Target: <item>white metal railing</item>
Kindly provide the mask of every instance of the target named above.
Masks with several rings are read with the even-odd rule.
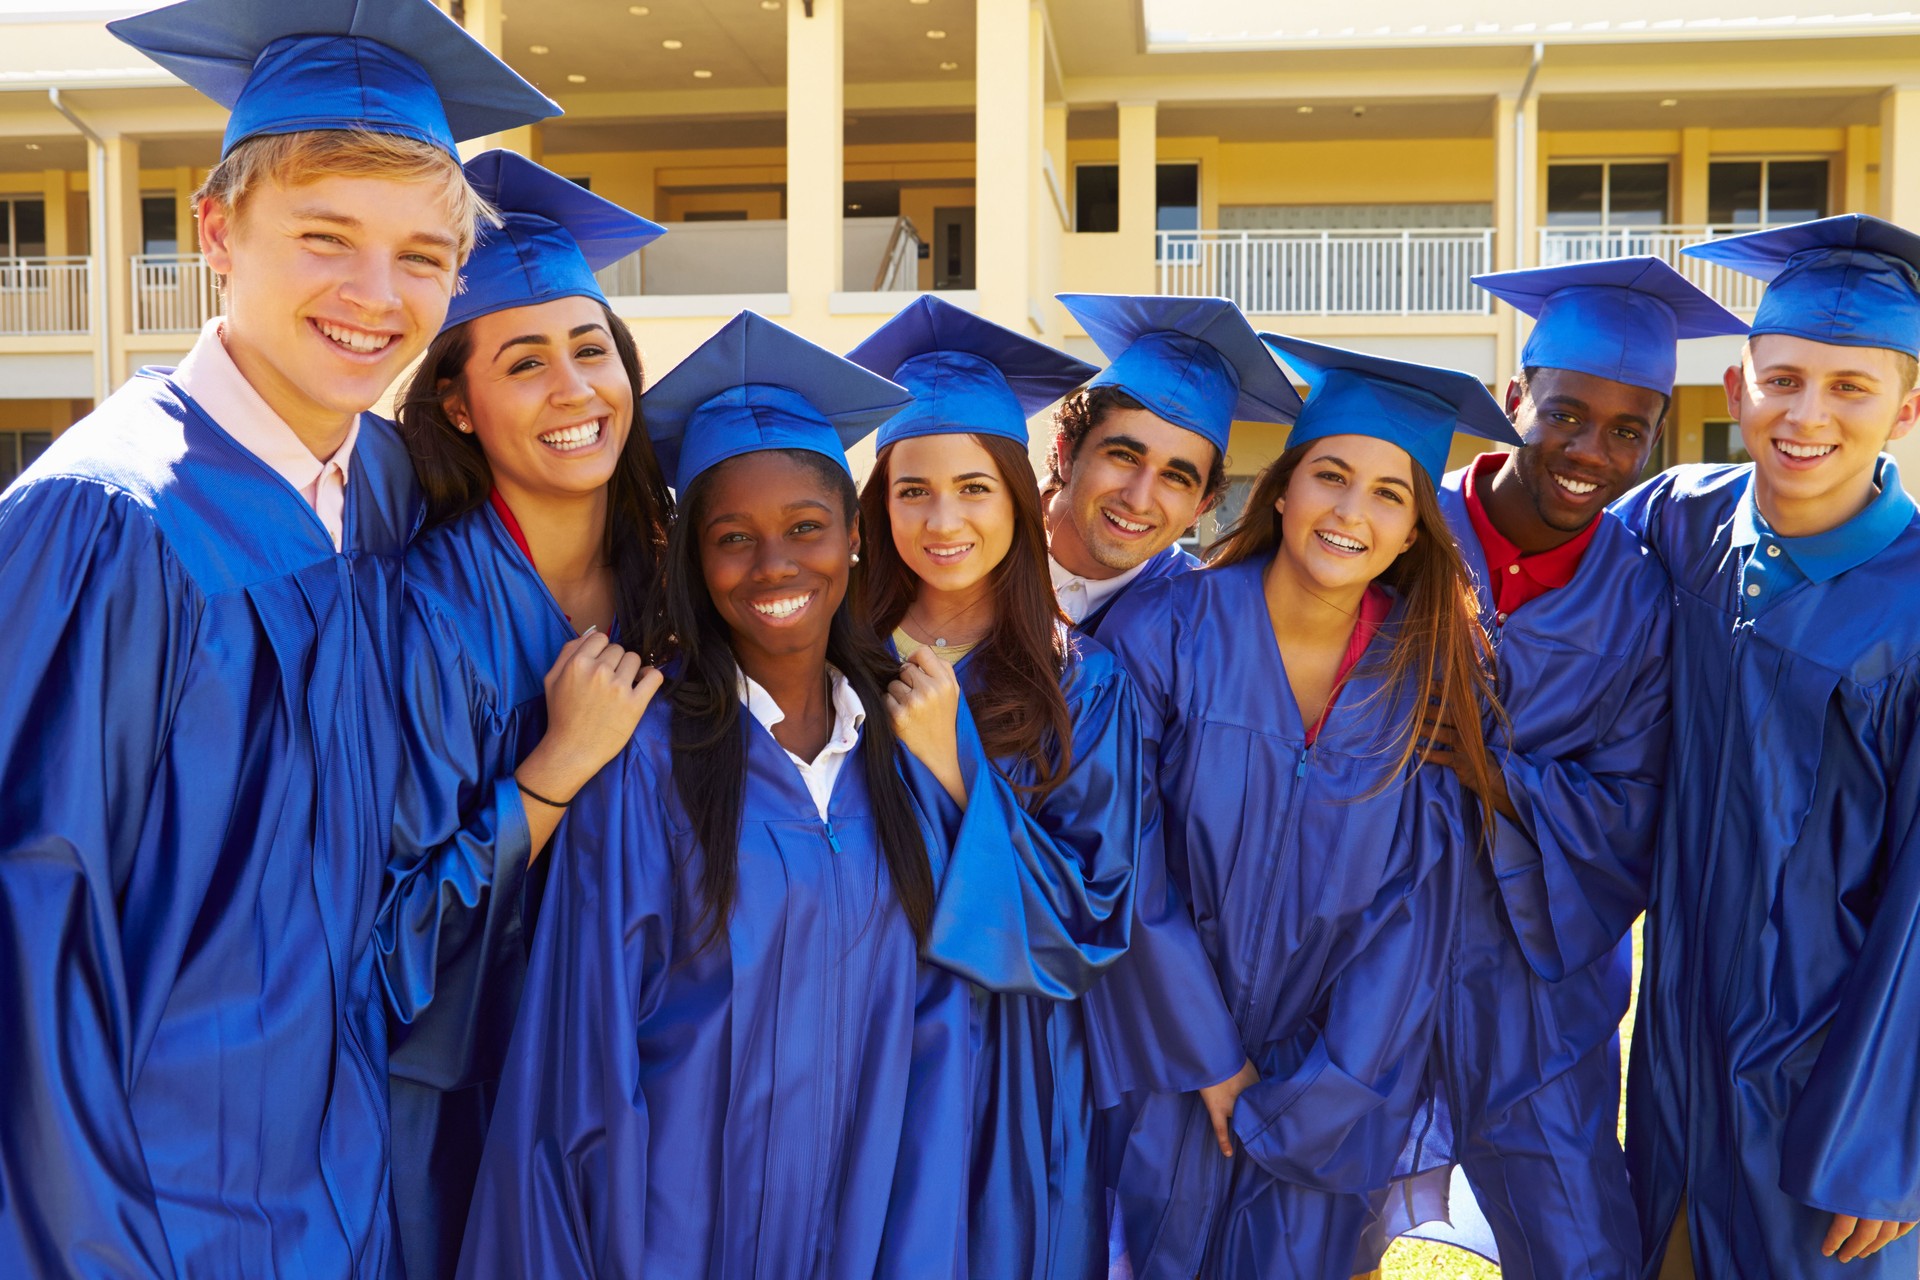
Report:
[[[1660,225],[1656,226],[1570,227],[1541,228],[1540,261],[1543,267],[1596,259],[1646,255],[1660,258],[1732,311],[1751,312],[1757,308],[1766,283],[1728,268],[1682,255],[1681,250],[1690,245],[1765,228],[1759,225]]]
[[[1158,282],[1161,295],[1229,297],[1251,314],[1487,314],[1492,300],[1470,283],[1470,276],[1491,269],[1493,229],[1450,229],[1158,231],[1157,236]]]
[[[214,274],[200,254],[149,254],[132,256],[133,330],[136,334],[195,333],[220,309]]]
[[[83,257],[0,257],[0,336],[78,335],[89,332],[90,261]]]

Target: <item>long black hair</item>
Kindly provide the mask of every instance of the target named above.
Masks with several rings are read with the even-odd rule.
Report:
[[[673,710],[670,732],[674,785],[702,851],[700,948],[725,939],[738,881],[738,844],[745,798],[747,730],[738,693],[739,672],[730,631],[705,588],[699,536],[716,467],[692,481],[681,494],[682,505],[668,537],[665,615],[680,654],[680,665],[665,691]],[[935,895],[928,855],[905,783],[897,769],[898,742],[884,704],[885,691],[899,664],[854,611],[851,590],[831,617],[826,659],[841,672],[867,711],[861,755],[878,834],[893,889],[918,943],[925,945],[930,929]],[[829,458],[805,449],[772,450],[806,469],[837,496],[849,528],[857,521],[858,497],[851,477]]]
[[[643,376],[638,350],[626,325],[602,303],[606,324],[632,389],[632,423],[608,487],[607,518],[602,551],[603,562],[613,566],[616,584],[616,615],[623,643],[655,661],[667,645],[662,623],[661,584],[673,501],[641,419]],[[465,369],[473,348],[471,321],[448,328],[434,339],[408,385],[398,410],[398,425],[426,500],[426,528],[447,523],[481,507],[488,499],[494,485],[490,467],[477,437],[457,430],[446,409],[447,400],[466,391]]]

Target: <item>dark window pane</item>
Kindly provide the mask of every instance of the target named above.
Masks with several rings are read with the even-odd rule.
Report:
[[[592,181],[589,175],[582,177],[574,177],[569,180],[584,190],[592,191]]]
[[[23,470],[35,461],[50,447],[53,437],[51,432],[25,432],[20,435],[20,465]]]
[[[12,483],[21,470],[18,454],[19,437],[17,433],[3,432],[0,436],[0,489]]]
[[[1775,161],[1769,163],[1767,175],[1767,220],[1774,224],[1807,221],[1827,216],[1828,166],[1826,160],[1810,161]]]
[[[1095,164],[1081,164],[1075,170],[1075,229],[1079,232],[1118,232],[1119,185],[1117,165]]]
[[[1703,448],[1702,461],[1708,463],[1744,463],[1752,460],[1746,451],[1737,423],[1722,420],[1718,421],[1709,420],[1703,424]]]
[[[1603,170],[1601,165],[1551,165],[1548,171],[1547,194],[1547,225],[1597,225],[1601,222]]]
[[[1667,220],[1669,169],[1665,163],[1645,164],[1613,164],[1609,170],[1610,198],[1608,220],[1610,224],[1641,225],[1659,225]]]
[[[1716,225],[1750,225],[1760,222],[1761,162],[1715,162],[1709,166],[1709,221]]]
[[[1198,166],[1193,164],[1159,164],[1156,173],[1156,227],[1160,230],[1192,230],[1198,228],[1199,198]]]
[[[40,257],[46,254],[45,202],[38,200],[15,200],[13,204],[14,230],[14,254],[25,257]]]
[[[168,196],[145,196],[141,198],[142,252],[146,254],[175,254],[178,250],[175,197]]]

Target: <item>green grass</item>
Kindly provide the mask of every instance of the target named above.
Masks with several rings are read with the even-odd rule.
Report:
[[[1500,1275],[1499,1269],[1478,1256],[1448,1246],[1420,1241],[1400,1240],[1387,1251],[1380,1274],[1384,1280],[1493,1280]],[[1640,928],[1637,923],[1634,932],[1633,971],[1634,1005],[1637,1001],[1642,953]],[[1631,1040],[1634,1008],[1631,1004],[1621,1028],[1623,1071],[1625,1059]],[[1625,1135],[1624,1089],[1619,1131]]]

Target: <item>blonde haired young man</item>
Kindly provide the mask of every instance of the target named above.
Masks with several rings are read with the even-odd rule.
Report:
[[[1848,1275],[1912,1279],[1920,1260],[1910,1226],[1920,1215],[1920,1091],[1915,1087],[1914,1048],[1920,1037],[1920,612],[1920,517],[1884,447],[1920,420],[1913,375],[1920,344],[1920,237],[1874,218],[1849,215],[1697,245],[1687,252],[1770,281],[1739,364],[1726,372],[1726,388],[1751,464],[1676,468],[1628,495],[1617,510],[1663,561],[1673,581],[1672,734],[1663,822],[1655,848],[1643,978],[1628,1094],[1627,1156],[1647,1255],[1642,1275],[1733,1277]]]
[[[113,24],[114,32],[233,110],[221,161],[198,200],[202,251],[224,280],[224,307],[177,370],[144,370],[62,438],[0,498],[0,593],[13,612],[7,673],[0,677],[0,1169],[0,1275],[385,1277],[398,1273],[387,1160],[386,1017],[372,923],[382,889],[399,747],[393,675],[400,562],[418,507],[407,460],[389,424],[365,412],[438,330],[481,211],[453,155],[454,140],[551,115],[555,108],[424,0],[191,0]]]

